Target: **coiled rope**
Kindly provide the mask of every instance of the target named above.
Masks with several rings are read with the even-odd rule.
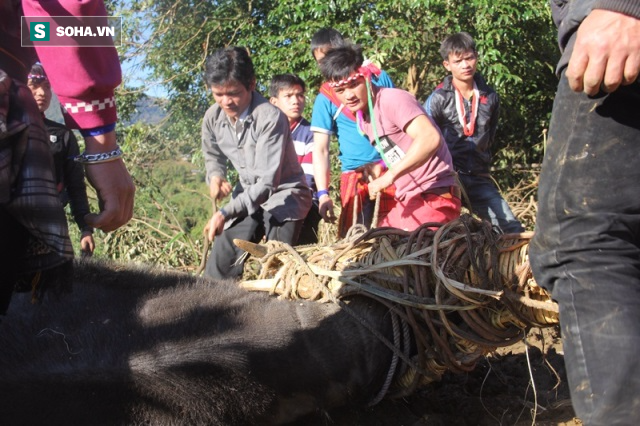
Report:
[[[260,246],[240,241],[235,243],[254,255],[245,263],[245,280],[240,284],[247,289],[268,291],[283,298],[315,300],[321,302],[333,301],[348,310],[348,305],[340,302],[352,294],[365,295],[385,305],[401,323],[403,327],[394,326],[393,343],[378,335],[394,353],[390,375],[395,377],[394,387],[389,385],[389,376],[374,402],[378,401],[393,387],[394,396],[408,395],[419,387],[440,379],[445,370],[457,373],[472,371],[479,358],[499,347],[509,346],[521,340],[529,327],[548,327],[558,323],[558,309],[547,292],[535,284],[528,261],[528,245],[533,233],[501,235],[486,222],[464,215],[448,224],[427,223],[412,232],[394,228],[376,228],[368,231],[362,226],[353,226],[345,238],[329,246],[299,246],[295,248],[283,243],[272,241]],[[404,361],[402,367],[396,367],[397,359]]]

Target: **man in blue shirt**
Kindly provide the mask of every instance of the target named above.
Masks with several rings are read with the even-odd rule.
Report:
[[[333,201],[329,193],[330,174],[329,145],[331,135],[336,135],[340,150],[338,157],[341,162],[342,170],[340,190],[342,209],[339,222],[339,236],[344,237],[354,221],[354,204],[356,204],[357,214],[356,222],[369,226],[373,218],[374,203],[369,199],[366,183],[362,179],[364,165],[380,162],[382,158],[366,136],[357,130],[355,116],[337,100],[331,88],[325,84],[321,88],[314,104],[310,129],[314,132],[314,150],[313,154],[314,174],[318,192],[320,214],[325,221],[334,222]],[[330,49],[344,45],[344,37],[333,28],[324,28],[315,33],[311,41],[311,50],[315,59],[318,63]],[[372,68],[372,84],[384,87],[393,87],[393,83],[387,73],[378,69],[369,62],[364,65]],[[383,216],[393,203],[393,195],[384,193],[379,214]]]

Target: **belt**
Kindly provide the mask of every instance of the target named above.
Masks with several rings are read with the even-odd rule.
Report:
[[[432,194],[442,196],[445,198],[450,198],[455,197],[459,199],[461,198],[461,192],[459,186],[455,185],[450,185],[452,186],[442,187],[430,188],[423,192],[425,194]]]

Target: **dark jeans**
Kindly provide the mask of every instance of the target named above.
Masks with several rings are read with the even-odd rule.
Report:
[[[237,261],[246,253],[233,243],[233,239],[241,239],[257,243],[266,235],[267,240],[279,241],[293,245],[297,243],[298,236],[302,225],[302,220],[282,222],[278,222],[266,211],[260,209],[252,215],[239,218],[228,228],[215,238],[212,249],[206,264],[205,275],[215,279],[222,279],[237,278],[242,275],[244,262]]]
[[[622,87],[612,94],[591,98],[581,93],[572,93],[563,75],[556,95],[539,186],[539,201],[536,233],[529,249],[534,275],[539,284],[552,291],[552,296],[559,304],[565,358],[573,405],[577,414],[586,425],[626,425],[637,424],[640,411],[640,99],[640,84]]]
[[[319,223],[322,218],[319,212],[318,201],[314,199],[312,203],[311,208],[308,213],[303,222],[297,244],[299,245],[303,245],[318,244],[318,239]]]
[[[509,206],[500,193],[494,182],[488,177],[459,174],[460,180],[471,204],[471,210],[481,218],[490,222],[495,226],[499,227],[504,233],[515,233],[524,232],[525,230],[521,223],[516,219]]]

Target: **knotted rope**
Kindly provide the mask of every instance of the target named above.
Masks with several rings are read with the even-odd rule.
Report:
[[[329,246],[292,246],[272,241],[260,246],[237,242],[240,247],[258,256],[248,258],[243,286],[248,289],[268,291],[283,298],[315,300],[320,302],[333,301],[344,307],[343,299],[353,294],[366,295],[385,305],[412,333],[412,340],[394,334],[394,342],[384,341],[394,352],[394,357],[404,360],[396,375],[395,396],[410,394],[418,387],[440,379],[444,371],[461,372],[471,371],[480,358],[498,347],[509,346],[522,339],[528,328],[551,326],[558,323],[558,309],[546,291],[538,286],[533,279],[528,259],[528,245],[533,233],[501,235],[488,224],[466,214],[447,224],[428,223],[411,232],[393,228],[378,228],[367,231],[363,226],[354,226],[345,238]],[[417,348],[416,355],[409,359],[410,342]],[[251,271],[259,271],[258,276],[250,277]]]

